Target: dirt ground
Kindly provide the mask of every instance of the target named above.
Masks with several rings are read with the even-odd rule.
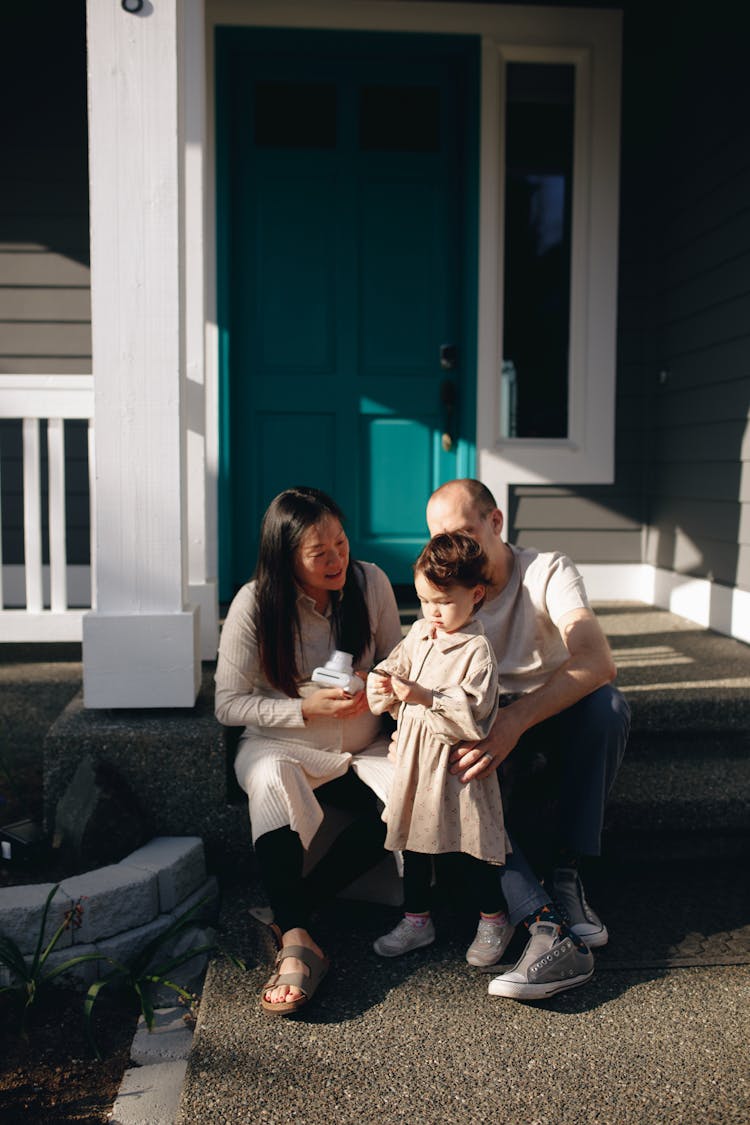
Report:
[[[95,1059],[84,1033],[83,994],[55,987],[41,994],[31,1010],[25,1037],[20,1034],[21,1014],[16,995],[0,993],[0,1121],[7,1125],[22,1121],[31,1125],[56,1125],[63,1122],[98,1123],[107,1121],[127,1065],[139,1011],[132,998],[102,995],[95,1004],[94,1031],[104,1061]],[[39,822],[42,812],[42,751],[45,732],[81,687],[80,645],[0,645],[0,827],[27,817]],[[62,856],[39,863],[0,862],[0,887],[33,882],[55,882],[72,873]]]
[[[76,1122],[92,1125],[107,1122],[129,1060],[129,1050],[135,1031],[138,1012],[132,1000],[102,995],[96,1004],[101,1010],[94,1015],[95,1035],[103,1057],[101,1063],[93,1055],[84,1032],[82,994],[55,988],[39,999],[32,1011],[25,1038],[20,1035],[20,1012],[14,996],[0,995],[0,1120],[6,1125],[24,1122],[28,1125],[57,1125],[64,1122]]]

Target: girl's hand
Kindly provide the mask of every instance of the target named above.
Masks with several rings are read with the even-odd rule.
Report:
[[[305,719],[314,719],[318,717],[344,719],[352,718],[368,710],[365,690],[356,693],[353,697],[349,695],[341,688],[322,688],[302,699],[302,714]]]
[[[384,696],[392,695],[393,691],[391,681],[391,676],[386,672],[379,670],[375,670],[371,673],[370,686],[367,690],[372,690],[373,694]]]
[[[429,708],[432,704],[433,695],[431,691],[420,686],[417,682],[409,680],[394,674],[391,678],[391,690],[396,697],[403,702],[422,705]]]

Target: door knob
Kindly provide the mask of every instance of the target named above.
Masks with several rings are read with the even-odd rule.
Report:
[[[440,365],[443,370],[455,370],[458,364],[458,347],[454,344],[442,344],[439,351],[440,357]]]

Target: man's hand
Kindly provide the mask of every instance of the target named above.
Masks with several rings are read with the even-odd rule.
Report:
[[[569,655],[567,659],[539,688],[525,694],[499,711],[490,735],[483,742],[459,744],[451,754],[451,773],[459,774],[462,782],[489,776],[508,756],[526,730],[573,705],[582,698],[613,679],[616,673],[608,643],[594,614],[589,609],[579,609],[567,614],[559,623],[560,633]]]
[[[523,732],[518,726],[512,714],[513,704],[499,711],[492,729],[487,738],[478,743],[459,743],[452,751],[449,760],[451,773],[460,775],[461,782],[465,783],[475,779],[484,779],[494,773],[513,750]]]

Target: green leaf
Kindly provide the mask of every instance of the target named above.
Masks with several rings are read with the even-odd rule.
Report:
[[[148,1031],[152,1031],[154,1022],[154,1008],[145,990],[140,982],[135,982],[135,990],[140,1002],[141,1009]]]
[[[146,978],[159,986],[165,987],[173,991],[182,997],[188,1004],[192,1005],[194,997],[192,993],[178,984],[164,977]]]
[[[35,975],[39,964],[47,918],[52,901],[60,885],[59,883],[53,886],[47,896],[44,908],[35,951],[31,968],[31,976]],[[45,952],[45,960],[53,946],[54,941],[58,940],[62,930],[59,930]]]
[[[29,971],[27,963],[17,944],[12,939],[5,937],[0,937],[0,963],[17,976],[23,981],[27,980],[29,975]]]
[[[46,973],[40,982],[45,984],[51,981],[59,975],[84,962],[107,959],[106,955],[101,953],[87,953],[73,957]]]
[[[194,947],[177,956],[171,958],[162,965],[149,969],[149,979],[155,977],[159,978],[164,974],[204,953],[212,952],[217,948],[216,943],[210,943]]]
[[[91,984],[84,999],[84,1025],[87,1039],[97,1059],[101,1061],[102,1057],[94,1035],[91,1020],[94,1005],[97,998],[101,991],[110,983],[110,978],[105,979],[101,979]]]
[[[135,976],[146,970],[160,948],[187,927],[194,918],[195,914],[209,901],[209,897],[204,897],[183,915],[176,919],[160,934],[149,942],[131,962],[131,968]]]

